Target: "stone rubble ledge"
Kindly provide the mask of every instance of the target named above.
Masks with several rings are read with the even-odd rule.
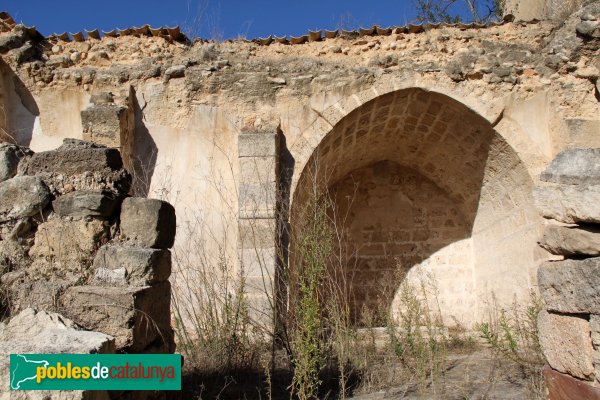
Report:
[[[60,354],[64,353],[79,354],[115,354],[115,339],[111,336],[99,332],[85,331],[79,330],[74,322],[59,314],[27,308],[6,323],[0,323],[0,400],[19,399],[44,400],[54,398],[69,400],[91,399],[95,400],[108,399],[108,393],[103,391],[62,391],[58,392],[38,391],[9,391],[9,354],[28,354],[32,353],[47,354]]]

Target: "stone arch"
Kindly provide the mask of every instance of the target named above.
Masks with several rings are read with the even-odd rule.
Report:
[[[535,254],[537,236],[542,222],[535,211],[531,197],[532,180],[525,165],[510,145],[495,131],[491,122],[464,104],[446,95],[417,88],[410,88],[377,95],[375,90],[342,118],[329,118],[336,124],[316,126],[309,157],[296,159],[296,168],[292,184],[291,224],[294,225],[294,209],[302,204],[304,190],[311,180],[323,183],[339,208],[350,217],[344,223],[345,239],[355,245],[354,259],[349,259],[353,276],[357,276],[355,287],[355,307],[374,307],[372,297],[395,273],[413,281],[421,272],[435,275],[440,291],[438,302],[447,322],[457,321],[469,325],[478,320],[485,307],[485,300],[494,295],[502,304],[526,296],[535,282],[535,267],[544,254]],[[343,205],[351,190],[355,197],[352,205]],[[301,155],[302,151],[292,148],[292,154]]]

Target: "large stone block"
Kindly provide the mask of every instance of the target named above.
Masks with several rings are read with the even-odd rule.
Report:
[[[60,147],[54,150],[37,153],[30,157],[20,161],[18,175],[32,175],[41,177],[55,195],[77,191],[91,191],[100,192],[108,190],[118,194],[128,194],[131,184],[131,176],[123,167],[123,162],[118,149],[108,148],[96,144],[74,139],[65,139]]]
[[[241,182],[239,186],[239,217],[243,219],[272,219],[275,217],[277,208],[277,191],[275,182],[269,182],[264,184]]]
[[[594,353],[591,336],[590,323],[585,319],[574,316],[570,316],[553,314],[543,310],[538,314],[538,327],[540,343],[547,361],[551,367],[556,370],[584,380],[592,380],[594,377],[594,367],[593,363]]]
[[[1,387],[0,400],[43,399],[59,398],[66,400],[95,399],[95,400],[108,399],[108,393],[104,392],[66,391],[9,391],[9,354],[60,354],[64,353],[75,354],[108,354],[115,353],[115,342],[114,338],[103,333],[84,331],[79,330],[73,322],[59,314],[39,311],[30,308],[24,310],[13,318],[7,324],[0,323],[0,383]]]
[[[266,157],[240,157],[240,169],[241,177],[239,187],[239,210],[240,218],[274,218],[276,210],[276,203],[278,195],[277,184],[277,158],[272,156]]]
[[[600,132],[600,120],[596,119],[568,118],[565,121],[569,136],[573,142],[573,146],[579,147],[594,146],[600,145],[600,144],[597,132]]]
[[[108,192],[102,193],[86,191],[75,191],[59,197],[52,203],[54,211],[59,215],[63,217],[110,217],[118,206],[121,199],[113,193]]]
[[[273,325],[275,309],[275,299],[269,294],[262,292],[252,294],[247,294],[245,298],[248,309],[248,315],[253,325],[260,326],[260,327],[267,328]]]
[[[595,350],[594,357],[595,374],[596,382],[600,382],[600,315],[595,314],[591,314],[589,318],[589,322],[591,331],[591,338],[592,344]]]
[[[600,255],[600,229],[587,227],[571,227],[550,225],[545,228],[543,237],[539,245],[553,254],[569,256],[578,255],[583,255],[596,256]]]
[[[273,247],[271,248],[248,248],[239,250],[240,258],[239,262],[240,266],[243,270],[245,277],[257,277],[273,279],[277,263],[277,249]]]
[[[4,181],[13,177],[16,175],[19,161],[19,158],[16,153],[11,146],[5,145],[0,145],[0,181]]]
[[[114,338],[103,333],[80,330],[71,320],[57,313],[36,310],[32,308],[27,308],[12,318],[6,323],[0,323],[0,345],[4,351],[9,349],[9,353],[14,353],[17,348],[9,348],[11,343],[17,347],[23,347],[27,349],[26,353],[90,353],[109,354],[115,352],[115,342]],[[54,341],[43,341],[35,340],[36,337],[55,337]],[[46,351],[33,351],[34,349],[41,350],[43,347]],[[0,354],[8,354],[0,350]],[[74,341],[67,341],[67,337]]]
[[[567,223],[585,222],[592,223],[600,223],[600,207],[596,206],[600,203],[600,186],[574,185],[568,185],[558,184],[549,186],[537,187],[533,190],[534,201],[541,214],[546,218],[550,218]]]
[[[50,194],[47,187],[42,180],[36,177],[15,177],[11,179],[0,183],[0,222],[32,216],[40,213],[50,200]]]
[[[240,157],[240,172],[243,182],[247,182],[255,184],[265,185],[277,181],[277,161],[275,157]]]
[[[108,277],[115,276],[110,272],[124,269],[123,281],[119,283],[137,286],[144,286],[166,281],[169,277],[171,272],[171,254],[169,250],[165,250],[130,247],[123,247],[107,245],[100,248],[95,258],[93,265],[96,270],[96,278],[102,280],[103,275]]]
[[[83,260],[88,258],[97,248],[98,244],[104,241],[108,241],[109,235],[109,230],[107,225],[103,221],[95,219],[89,220],[76,220],[68,221],[60,219],[52,219],[40,225],[35,235],[34,244],[30,251],[30,255],[36,257],[50,257],[58,261]]]
[[[84,139],[92,141],[101,144],[114,147],[120,147],[122,134],[127,130],[127,109],[115,104],[108,103],[104,104],[93,104],[81,112],[81,118],[82,122]]]
[[[548,400],[600,400],[600,389],[592,386],[588,383],[572,377],[566,374],[563,374],[554,370],[548,366],[545,366],[543,370],[544,379],[548,390]]]
[[[278,135],[275,133],[243,133],[238,136],[238,151],[239,157],[272,157],[277,155],[278,149]]]
[[[538,283],[541,294],[548,310],[563,313],[587,313],[600,314],[600,258],[590,258],[582,260],[568,260],[543,263],[538,270]]]
[[[62,296],[60,300],[66,315],[78,324],[86,329],[104,332],[115,337],[117,349],[135,353],[160,344],[170,352],[174,351],[173,334],[170,324],[170,301],[171,291],[169,282],[164,282],[155,286],[149,287],[117,287],[77,286],[69,288]]]
[[[572,185],[600,185],[600,148],[574,148],[561,151],[540,176],[541,181]]]
[[[106,169],[115,171],[123,168],[123,163],[119,151],[113,148],[109,148],[96,144],[74,139],[64,139],[63,144],[54,150],[36,153],[31,157],[23,168],[22,173],[28,175],[33,175],[51,172],[57,174],[73,175],[88,172],[100,172]]]
[[[271,248],[275,247],[277,238],[277,220],[273,218],[258,219],[260,218],[249,218],[247,219],[240,219],[238,222],[238,229],[239,233],[238,238],[238,248],[251,249]]]
[[[139,198],[127,198],[122,203],[120,220],[121,224],[121,233],[128,239],[144,247],[161,248],[166,249],[172,247],[174,243],[176,231],[176,220],[175,211],[172,205],[167,202],[155,199]]]

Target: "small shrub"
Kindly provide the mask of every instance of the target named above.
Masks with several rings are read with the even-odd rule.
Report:
[[[531,291],[529,304],[520,307],[515,300],[510,308],[499,308],[494,298],[488,312],[488,320],[475,326],[484,340],[496,354],[514,363],[528,379],[527,391],[531,399],[545,399],[545,393],[543,377],[541,371],[545,361],[539,341],[537,326],[537,317],[543,305],[538,295]]]
[[[327,213],[330,206],[328,198],[315,191],[309,200],[301,218],[302,223],[296,235],[295,256],[294,266],[295,270],[294,286],[298,290],[291,290],[293,301],[296,306],[294,310],[291,338],[293,373],[292,389],[300,399],[307,399],[316,398],[320,384],[319,373],[324,364],[324,332],[322,288],[327,269],[327,261],[332,251],[332,230]]]
[[[443,324],[439,310],[432,310],[429,305],[429,295],[426,281],[422,281],[419,288],[406,282],[402,283],[400,290],[399,318],[397,324],[390,319],[388,326],[391,347],[403,366],[414,378],[414,383],[418,384],[419,390],[423,390],[430,385],[435,385],[436,381],[446,368],[446,362],[448,339],[446,332],[447,330]]]

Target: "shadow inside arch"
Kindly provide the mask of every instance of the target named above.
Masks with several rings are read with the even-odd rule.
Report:
[[[0,59],[0,141],[4,141],[23,146],[29,147],[32,139],[35,120],[39,116],[40,112],[36,102],[33,96],[24,83],[4,60]]]
[[[351,318],[357,326],[369,323],[381,324],[387,316],[394,293],[412,268],[425,263],[425,267],[440,272],[444,277],[442,295],[448,309],[454,307],[451,303],[462,303],[459,314],[466,315],[476,302],[475,274],[477,268],[491,269],[493,261],[483,247],[502,241],[501,220],[518,212],[519,205],[529,206],[530,177],[515,152],[494,130],[490,122],[464,105],[446,95],[417,89],[407,89],[377,97],[349,113],[323,138],[300,173],[290,212],[291,231],[299,224],[297,220],[315,187],[332,200],[331,220],[335,225],[337,244],[330,264],[339,264],[338,279],[343,279],[344,291],[351,305]],[[489,253],[504,259],[504,250],[490,249]],[[292,242],[289,260],[290,270],[295,269]],[[460,301],[453,298],[464,296]]]

